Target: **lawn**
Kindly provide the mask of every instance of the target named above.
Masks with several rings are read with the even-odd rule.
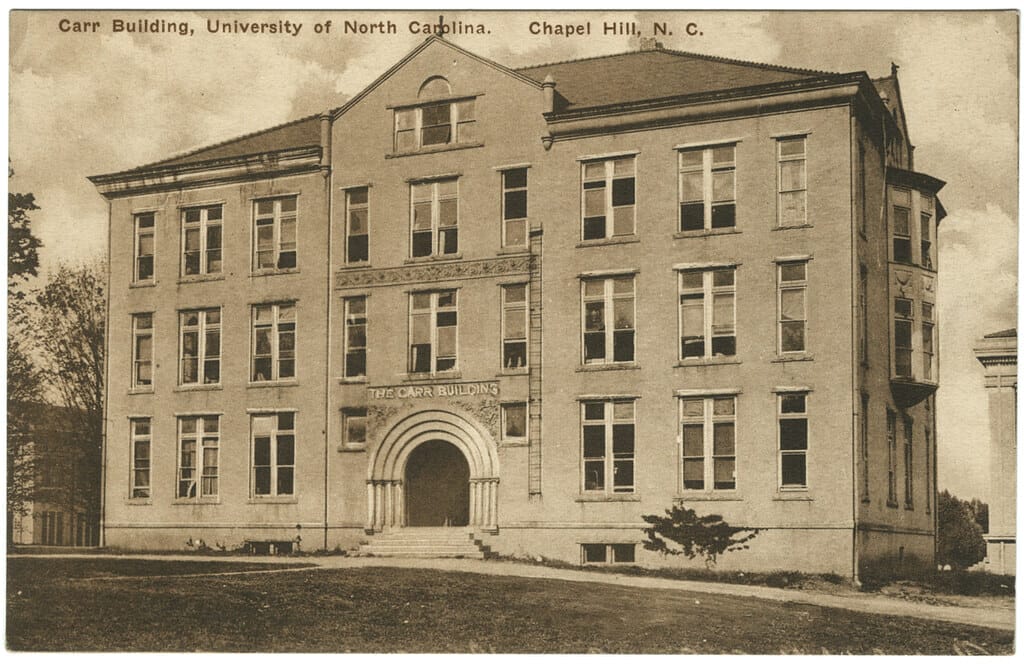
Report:
[[[817,653],[953,654],[959,648],[1002,654],[1012,653],[1013,633],[909,618],[897,618],[798,604],[678,591],[654,591],[587,583],[394,568],[312,570],[299,569],[278,573],[198,576],[194,574],[225,572],[242,566],[228,562],[52,559],[8,559],[7,596],[7,648],[14,650],[51,651],[365,652],[440,652]]]

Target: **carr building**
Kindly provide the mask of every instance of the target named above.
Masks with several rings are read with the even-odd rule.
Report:
[[[895,69],[887,78],[796,69],[667,50],[647,39],[635,52],[511,69],[433,35],[341,107],[142,167],[90,178],[110,205],[110,285],[103,532],[107,547],[171,549],[192,545],[313,550],[424,541],[442,528],[503,554],[589,563],[667,564],[641,546],[645,514],[661,514],[675,502],[760,531],[748,550],[725,555],[719,566],[751,570],[786,569],[854,575],[866,565],[934,562],[937,225],[945,213],[936,196],[943,182],[916,171]]]

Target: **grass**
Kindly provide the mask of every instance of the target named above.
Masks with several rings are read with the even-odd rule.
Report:
[[[206,577],[172,576],[235,567],[229,562],[23,558],[8,560],[7,609],[7,647],[12,650],[57,651],[362,652],[416,652],[823,653],[951,654],[963,649],[1004,655],[1013,652],[1012,632],[789,603],[678,591],[659,591],[574,582],[398,568],[302,569],[280,573]]]

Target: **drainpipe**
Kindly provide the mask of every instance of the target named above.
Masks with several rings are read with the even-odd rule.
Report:
[[[331,163],[331,113],[325,113],[320,116],[321,142],[320,172],[324,179],[324,191],[327,213],[327,245],[325,291],[326,301],[325,367],[324,390],[324,444],[323,499],[323,549],[327,551],[329,534],[329,469],[331,442],[331,425],[332,419],[330,411],[331,393],[330,375],[332,363],[331,345],[332,297],[331,279],[333,238],[333,183]]]

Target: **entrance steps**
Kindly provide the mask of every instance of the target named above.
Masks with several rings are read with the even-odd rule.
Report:
[[[483,559],[490,555],[490,550],[466,528],[450,527],[407,527],[390,530],[370,536],[369,541],[360,545],[350,553],[354,556],[421,558],[460,558]]]

